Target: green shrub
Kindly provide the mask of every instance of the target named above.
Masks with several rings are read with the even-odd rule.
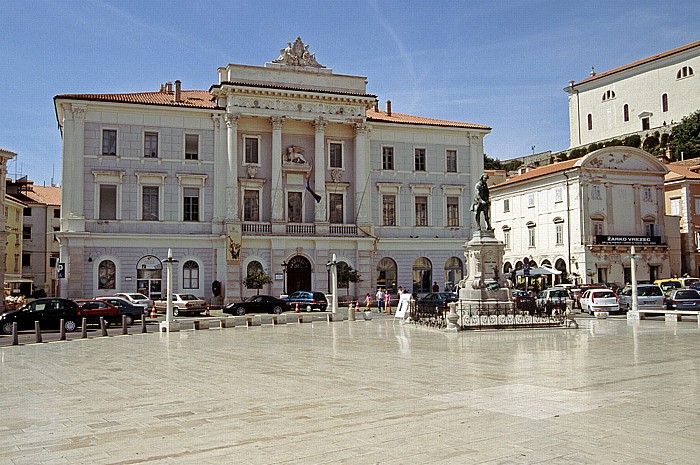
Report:
[[[623,145],[625,146],[639,148],[641,144],[641,137],[638,135],[633,135],[626,137],[623,141]]]

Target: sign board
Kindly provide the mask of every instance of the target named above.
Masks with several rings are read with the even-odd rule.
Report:
[[[65,263],[61,263],[59,262],[56,269],[57,271],[57,277],[58,279],[62,279],[65,278]]]
[[[405,319],[409,308],[410,302],[411,294],[407,292],[403,292],[405,293],[400,294],[398,303],[395,315],[394,314],[394,319]]]
[[[661,236],[625,236],[603,235],[595,235],[595,245],[614,245],[637,246],[652,246],[661,245]]]

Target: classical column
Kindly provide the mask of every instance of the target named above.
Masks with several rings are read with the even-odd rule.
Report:
[[[284,196],[282,173],[282,158],[283,154],[282,145],[282,130],[284,117],[271,117],[270,121],[272,128],[272,165],[271,180],[272,184],[271,189],[271,202],[272,222],[284,222],[284,209],[283,207],[286,203]]]
[[[367,147],[367,138],[368,126],[364,123],[356,123],[355,128],[355,209],[357,213],[356,225],[370,225],[370,193],[367,184],[369,182],[370,162]]]
[[[328,222],[326,205],[327,201],[325,191],[325,174],[326,170],[325,145],[325,128],[328,122],[322,118],[319,118],[313,122],[315,131],[314,154],[314,164],[313,168],[314,174],[314,191],[323,198],[320,203],[315,203],[315,212],[314,221],[317,223],[323,223]]]
[[[241,114],[225,113],[225,122],[227,126],[227,159],[226,202],[227,207],[226,216],[226,220],[239,220],[238,182],[237,131],[237,126]]]
[[[62,231],[84,231],[84,138],[84,129],[86,106],[71,104],[64,106],[63,170],[64,176],[68,181],[69,189],[63,189],[62,198]]]
[[[222,222],[226,216],[227,211],[226,192],[227,155],[225,151],[227,148],[226,142],[223,140],[221,128],[221,114],[212,114],[212,118],[214,131],[214,171],[213,178],[214,192],[213,221],[216,223]]]

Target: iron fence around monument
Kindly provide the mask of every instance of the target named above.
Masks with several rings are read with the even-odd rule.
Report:
[[[461,330],[499,329],[540,328],[565,326],[566,310],[558,307],[538,309],[535,305],[524,308],[517,308],[512,302],[505,302],[485,300],[466,303],[462,301],[457,302],[455,309],[458,317],[457,324]],[[413,302],[409,308],[409,321],[415,324],[442,329],[447,328],[447,317],[450,311],[435,307],[427,306]]]

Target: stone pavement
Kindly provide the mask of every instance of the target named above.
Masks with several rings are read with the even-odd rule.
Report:
[[[0,348],[0,464],[221,464],[320,463],[395,464],[549,463],[560,464],[687,464],[700,462],[700,331],[695,321],[672,323],[649,320],[633,323],[619,317],[606,320],[580,319],[581,328],[450,333],[399,324],[384,316],[368,321],[301,324],[144,334]]]

